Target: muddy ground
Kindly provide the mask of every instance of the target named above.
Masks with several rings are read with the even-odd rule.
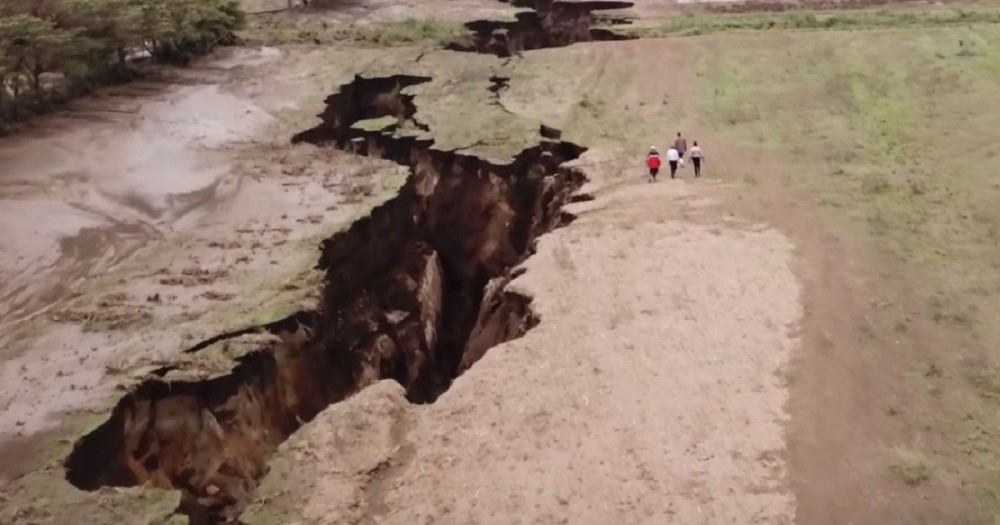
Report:
[[[224,49],[186,69],[162,71],[142,81],[101,91],[0,140],[0,523],[146,523],[471,523],[792,523],[981,522],[953,475],[902,481],[882,454],[901,437],[857,407],[866,394],[882,395],[857,352],[865,311],[867,241],[853,239],[805,204],[812,196],[765,179],[789,158],[715,132],[700,80],[719,46],[747,44],[738,37],[571,42],[610,38],[566,18],[516,19],[509,5],[486,2],[361,3],[274,16],[323,20],[323,25],[378,28],[411,18],[515,24],[460,51],[445,50],[433,36],[390,46],[352,39],[308,45],[258,45]],[[685,167],[677,180],[648,181],[641,164],[648,145],[665,149],[677,131],[704,140],[711,159],[701,180]],[[605,3],[612,16],[674,16],[675,2]]]

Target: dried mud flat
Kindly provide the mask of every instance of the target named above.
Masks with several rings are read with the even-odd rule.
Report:
[[[172,82],[125,91],[126,117],[113,90],[92,109],[76,107],[1,145],[5,244],[3,312],[10,328],[0,377],[3,388],[3,521],[71,524],[83,512],[95,523],[115,523],[128,514],[136,523],[241,520],[250,523],[537,523],[792,522],[796,510],[784,456],[788,371],[802,309],[790,242],[775,230],[734,217],[722,203],[737,188],[701,181],[648,184],[605,139],[539,125],[537,101],[503,97],[518,73],[492,43],[463,51],[270,49],[215,56]],[[555,27],[533,21],[506,54],[597,38],[581,21]],[[638,86],[639,98],[659,99],[687,88],[676,79],[664,86]],[[248,327],[250,333],[182,353],[203,339]],[[630,43],[601,43],[619,54],[633,56]],[[71,122],[91,110],[100,124]],[[50,144],[60,144],[66,155],[45,155]],[[320,127],[312,120],[329,94]],[[321,245],[320,273],[311,270]],[[46,219],[27,223],[29,211]]]
[[[57,415],[103,396],[128,374],[149,371],[215,330],[274,316],[278,310],[315,293],[307,284],[317,235],[352,219],[392,193],[402,176],[393,165],[265,138],[281,132],[280,116],[295,115],[295,100],[274,101],[256,93],[261,82],[242,83],[238,92],[224,80],[240,81],[243,68],[265,68],[281,63],[282,52],[268,48],[225,53],[176,80],[116,89],[65,113],[42,119],[30,132],[7,139],[3,144],[4,216],[4,304],[3,428],[23,435],[45,430],[60,422]],[[85,115],[99,123],[82,128],[75,119]],[[45,155],[54,145],[63,155]],[[63,179],[67,169],[75,169],[73,178]]]

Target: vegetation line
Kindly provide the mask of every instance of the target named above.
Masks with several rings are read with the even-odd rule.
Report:
[[[135,75],[134,65],[138,60],[149,59],[162,63],[185,64],[195,56],[206,53],[216,46],[236,43],[233,31],[243,24],[244,14],[236,0],[6,0],[0,4],[0,131],[6,129],[12,122],[49,109],[55,105],[99,86],[130,79]]]
[[[469,31],[462,22],[431,19],[408,18],[404,20],[368,25],[344,24],[333,24],[320,17],[312,17],[301,14],[281,12],[275,13],[261,12],[249,17],[245,28],[239,35],[242,42],[255,45],[320,44],[344,43],[382,47],[421,45],[432,47],[444,47],[450,44],[469,41]]]
[[[902,27],[948,26],[970,24],[1000,24],[1000,8],[963,9],[955,8],[945,9],[917,10],[890,9],[843,11],[818,11],[800,10],[780,12],[756,12],[733,14],[714,14],[705,12],[689,11],[681,15],[652,22],[639,22],[630,26],[610,26],[625,34],[642,38],[673,35],[690,36],[727,31],[744,31],[806,29],[872,29]]]

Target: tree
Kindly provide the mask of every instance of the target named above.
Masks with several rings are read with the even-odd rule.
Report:
[[[52,21],[40,19],[30,15],[23,14],[0,19],[0,53],[5,57],[4,62],[13,66],[9,75],[13,79],[12,91],[15,99],[20,95],[22,80],[26,78],[37,101],[44,95],[41,83],[42,74],[49,71],[57,71],[71,61],[76,51],[74,47],[74,33],[56,27]]]
[[[7,64],[3,55],[0,55],[0,131],[4,130],[4,122],[9,120],[9,116],[13,113],[14,109],[9,101],[9,93],[8,82],[11,72]]]
[[[243,23],[243,13],[237,0],[0,0],[0,128],[9,119],[25,115],[27,109],[44,107],[58,95],[77,94],[82,86],[108,82],[111,76],[122,77],[130,72],[129,62],[147,52],[154,60],[185,63],[193,56],[206,53],[217,45],[234,43],[235,37],[232,32]],[[54,90],[43,81],[45,73],[61,73],[69,83],[66,92]]]
[[[162,60],[185,63],[193,56],[207,52],[220,43],[228,43],[232,41],[232,31],[243,23],[243,13],[236,2],[223,0],[158,0],[156,8],[159,32],[159,44],[156,55]]]
[[[91,42],[92,60],[97,63],[91,65],[96,69],[103,69],[111,63],[119,76],[124,75],[127,69],[127,61],[131,52],[142,46],[145,37],[143,33],[141,5],[133,0],[67,0],[67,5],[72,13],[72,24],[81,28],[80,35],[87,38]]]

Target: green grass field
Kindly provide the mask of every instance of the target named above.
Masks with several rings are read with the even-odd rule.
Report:
[[[714,133],[749,149],[757,149],[782,161],[774,177],[815,201],[815,213],[832,220],[843,234],[869,250],[866,272],[871,280],[871,321],[871,352],[888,343],[923,349],[897,366],[912,368],[907,377],[916,396],[904,419],[929,445],[900,459],[899,448],[886,450],[891,469],[912,486],[933,478],[958,483],[975,493],[984,517],[1000,515],[1000,329],[996,322],[1000,306],[1000,145],[996,139],[1000,114],[1000,27],[989,24],[968,24],[949,27],[884,29],[875,31],[815,31],[703,37],[704,53],[698,68],[701,116]]]
[[[948,26],[988,23],[1000,23],[1000,9],[994,7],[966,6],[962,7],[938,7],[930,9],[868,9],[833,11],[793,10],[782,12],[752,12],[733,14],[715,14],[692,10],[666,18],[645,20],[620,28],[624,33],[642,37],[677,35],[689,36],[731,31],[748,31],[800,29],[805,30],[836,29],[863,29]]]

